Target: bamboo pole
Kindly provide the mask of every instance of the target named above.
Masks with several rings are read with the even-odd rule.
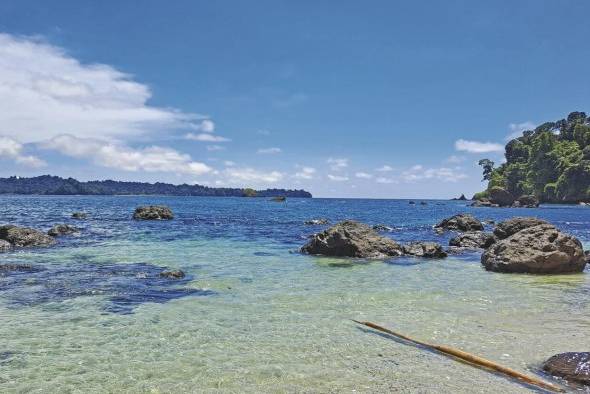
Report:
[[[510,377],[518,379],[528,384],[532,385],[555,392],[566,392],[562,388],[534,377],[529,376],[507,367],[505,367],[494,362],[458,349],[443,345],[432,344],[415,339],[370,322],[366,321],[358,321],[353,319],[354,322],[394,336],[415,344],[417,344],[437,351],[446,355],[449,355],[472,364],[501,373]]]

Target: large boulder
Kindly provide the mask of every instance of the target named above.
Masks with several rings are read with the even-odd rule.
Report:
[[[447,230],[466,231],[482,231],[484,228],[482,223],[470,214],[459,214],[443,220],[435,226],[435,229]]]
[[[316,235],[305,245],[300,249],[304,253],[317,255],[336,256],[342,256],[364,258],[384,258],[403,255],[402,247],[396,242],[391,239],[379,235],[377,232],[367,225],[354,221],[347,220],[339,223]]]
[[[563,378],[570,382],[583,383],[581,384],[590,385],[590,352],[568,352],[555,355],[548,359],[543,365],[543,370],[554,376]]]
[[[133,215],[133,219],[138,220],[170,220],[174,218],[173,212],[170,208],[166,206],[156,205],[152,205],[148,206],[143,206],[137,207]]]
[[[550,224],[543,220],[537,218],[531,217],[514,217],[498,224],[494,230],[494,235],[499,239],[504,239],[526,228],[527,228],[543,224]]]
[[[515,202],[515,197],[511,193],[504,189],[500,187],[493,187],[488,190],[489,195],[489,199],[493,204],[497,204],[500,206],[510,206]]]
[[[72,226],[65,224],[58,224],[53,226],[50,230],[48,230],[47,234],[54,237],[73,234],[79,232],[79,229],[73,226]]]
[[[494,244],[482,254],[481,261],[486,270],[498,272],[545,274],[552,274],[582,272],[586,264],[586,260],[582,246],[579,240],[572,236],[562,233],[549,223],[526,228]]]
[[[10,225],[0,226],[0,239],[6,241],[16,247],[29,247],[48,246],[54,244],[55,240],[51,237],[37,230],[29,228]]]
[[[403,254],[410,255],[419,257],[430,258],[442,258],[447,257],[447,253],[445,252],[440,244],[433,242],[413,242],[403,245]]]
[[[486,249],[492,245],[496,240],[495,236],[491,233],[480,231],[472,231],[460,234],[449,241],[450,246],[465,248],[470,249]]]
[[[513,204],[514,206],[517,202],[519,207],[530,208],[535,208],[539,206],[539,201],[537,197],[533,195],[522,195]]]

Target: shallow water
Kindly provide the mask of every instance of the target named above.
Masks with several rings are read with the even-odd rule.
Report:
[[[70,223],[83,228],[79,236],[61,238],[57,247],[0,254],[0,263],[31,264],[31,270],[0,273],[0,388],[2,392],[144,392],[167,393],[192,392],[486,392],[532,392],[529,387],[363,329],[349,319],[369,320],[424,340],[455,346],[533,375],[542,361],[557,352],[589,350],[590,314],[590,273],[558,276],[505,275],[483,271],[476,253],[435,260],[400,258],[381,263],[305,256],[295,252],[308,235],[326,226],[305,226],[303,220],[325,216],[333,221],[348,218],[394,227],[388,235],[400,241],[424,239],[447,243],[450,235],[437,236],[430,227],[444,217],[467,210],[479,218],[499,220],[516,215],[535,215],[548,220],[587,243],[590,239],[590,208],[557,206],[535,209],[491,209],[466,207],[464,202],[430,201],[425,207],[398,200],[289,199],[286,204],[257,199],[160,197],[6,197],[1,197],[0,221],[47,229],[54,223]],[[164,202],[174,210],[177,218],[169,222],[133,222],[130,217],[135,205]],[[163,269],[183,269],[188,276],[180,281],[158,278]],[[90,213],[87,222],[70,219],[71,212],[81,210]]]

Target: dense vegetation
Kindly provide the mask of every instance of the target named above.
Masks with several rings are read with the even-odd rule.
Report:
[[[485,197],[492,188],[502,188],[516,197],[523,195],[534,195],[542,202],[578,202],[590,200],[590,118],[583,112],[571,112],[566,119],[545,123],[532,130],[524,131],[523,136],[512,140],[506,145],[505,152],[506,162],[497,168],[493,167],[494,163],[486,159],[480,161],[484,171],[484,180],[489,180],[487,192],[479,193],[475,197]]]
[[[163,183],[124,182],[111,180],[82,182],[72,178],[65,179],[57,176],[44,175],[30,178],[11,177],[7,178],[0,178],[0,194],[28,194],[51,195],[163,195],[186,196],[246,196],[271,197],[280,196],[309,198],[313,196],[309,192],[302,190],[268,189],[256,191],[252,189],[228,188],[212,188],[200,185],[190,185],[186,184],[178,185]]]

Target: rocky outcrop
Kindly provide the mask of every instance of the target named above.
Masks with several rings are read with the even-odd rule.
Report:
[[[461,201],[466,201],[467,199],[465,195],[463,194],[461,194],[461,196],[457,198],[453,198],[450,200]]]
[[[498,272],[545,274],[553,274],[579,272],[583,271],[586,261],[583,249],[579,240],[572,236],[562,233],[551,224],[541,224],[536,226],[525,228],[494,244],[482,254],[481,262],[486,270]]]
[[[582,383],[580,384],[590,385],[590,352],[569,352],[555,355],[548,359],[543,365],[543,370],[554,376],[561,377],[569,382]]]
[[[491,233],[480,231],[473,231],[469,232],[463,233],[453,238],[449,242],[449,246],[459,247],[469,249],[486,249],[492,245],[496,240],[495,236]]]
[[[433,242],[413,242],[403,245],[403,254],[410,255],[418,257],[431,258],[442,258],[447,257],[447,253],[445,252],[440,244]]]
[[[148,206],[143,206],[137,207],[133,215],[133,219],[138,220],[170,220],[174,218],[173,212],[170,208],[166,206],[156,205],[152,205]]]
[[[0,226],[0,239],[8,242],[14,247],[36,247],[53,245],[55,241],[53,238],[37,230],[29,228],[10,225]]]
[[[357,222],[348,220],[339,223],[316,235],[305,245],[300,249],[304,253],[316,255],[337,256],[342,256],[364,258],[385,258],[403,255],[402,247],[396,242],[391,239],[381,236],[377,232],[367,225]]]
[[[0,240],[0,252],[5,252],[11,249],[12,247],[12,246],[9,242],[4,240]]]
[[[496,186],[489,189],[488,191],[489,195],[489,199],[493,204],[497,204],[503,207],[511,206],[515,201],[515,197],[511,193],[504,189]]]
[[[316,219],[306,220],[304,223],[304,224],[309,225],[326,225],[330,223],[329,219],[321,218],[320,219]]]
[[[80,220],[86,219],[88,215],[84,212],[75,212],[73,213],[72,214],[72,218]]]
[[[499,239],[504,239],[526,228],[527,228],[543,224],[548,224],[548,222],[537,218],[531,217],[515,217],[508,220],[502,222],[498,224],[494,230],[494,235]]]
[[[57,224],[59,225],[55,225],[46,233],[49,235],[54,237],[73,234],[79,232],[79,229],[73,226],[72,226],[65,224]]]
[[[534,208],[535,208],[539,206],[539,201],[537,197],[533,195],[524,195],[520,197],[513,203],[513,207]]]
[[[484,228],[482,223],[470,214],[459,214],[443,220],[435,226],[435,231],[436,229],[443,230],[453,230],[466,232],[467,231],[482,231]]]
[[[499,205],[491,202],[490,200],[486,198],[482,198],[473,202],[471,205],[473,207],[499,207]]]
[[[169,271],[164,271],[159,274],[159,276],[163,278],[174,279],[180,279],[185,277],[185,273],[183,271],[179,270],[171,270]]]

